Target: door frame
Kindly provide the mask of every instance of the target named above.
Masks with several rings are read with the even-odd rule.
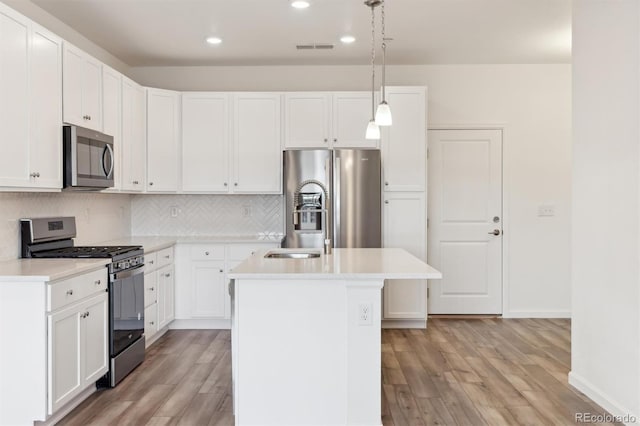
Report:
[[[505,166],[505,160],[508,146],[507,142],[508,126],[506,123],[479,124],[428,124],[426,137],[427,143],[427,154],[429,147],[428,131],[433,130],[500,130],[502,134],[501,154],[502,158],[501,170],[502,176],[501,188],[502,204],[502,248],[501,252],[502,272],[502,318],[512,318],[509,308],[509,270],[508,265],[510,240],[509,217],[509,213],[508,209],[509,205],[508,192],[510,177],[509,168]],[[427,189],[426,197],[427,221],[429,220],[428,213],[428,193],[429,189],[428,174],[428,157],[427,159],[427,168],[425,188]],[[429,234],[429,228],[427,228],[425,245],[428,247]]]

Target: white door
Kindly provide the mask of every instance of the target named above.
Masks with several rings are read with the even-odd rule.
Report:
[[[429,135],[428,247],[428,263],[443,273],[443,279],[429,281],[429,314],[502,314],[502,130],[430,130]]]

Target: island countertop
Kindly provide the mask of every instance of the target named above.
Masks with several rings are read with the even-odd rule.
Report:
[[[330,256],[322,254],[322,250],[318,249],[321,254],[318,258],[299,259],[265,258],[267,250],[258,251],[235,268],[227,277],[234,279],[377,279],[437,279],[442,278],[442,273],[402,249],[392,248],[335,248]],[[286,252],[315,251],[307,249],[277,249],[278,252]]]

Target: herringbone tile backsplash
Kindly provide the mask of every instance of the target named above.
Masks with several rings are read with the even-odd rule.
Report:
[[[144,236],[161,235],[180,235],[184,236],[207,235],[234,235],[279,234],[283,233],[283,197],[279,195],[152,195],[146,194],[133,197],[131,206],[132,234]],[[171,217],[172,209],[178,217]]]

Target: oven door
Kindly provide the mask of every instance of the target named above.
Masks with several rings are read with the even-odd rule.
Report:
[[[68,189],[74,189],[89,188],[100,189],[112,187],[114,183],[114,164],[113,137],[88,129],[76,126],[64,126],[63,130],[64,140],[64,186]]]
[[[111,275],[110,290],[110,323],[111,329],[110,354],[113,358],[143,335],[144,331],[144,267],[142,265],[122,272],[115,273]]]

